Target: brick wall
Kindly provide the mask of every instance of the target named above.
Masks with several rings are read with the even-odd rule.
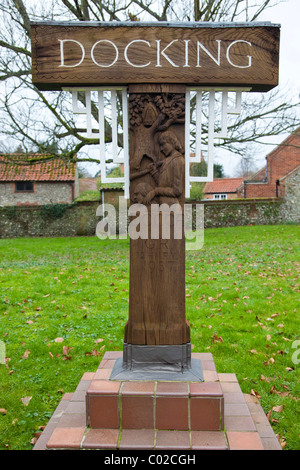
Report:
[[[266,157],[267,161],[267,177],[269,183],[275,183],[279,179],[290,173],[294,169],[300,164],[300,134],[290,136],[282,145],[281,145],[270,154]]]
[[[240,197],[249,198],[268,197],[267,198],[280,196],[281,197],[285,196],[284,190],[275,184],[279,180],[280,180],[297,168],[300,164],[300,129],[298,129],[297,133],[291,135],[280,145],[266,157],[267,165],[266,169],[260,171],[254,179],[256,180],[260,180],[264,172],[267,178],[266,182],[258,181],[244,182],[244,185],[240,188],[239,195]]]
[[[260,182],[256,182],[254,183],[245,183],[244,186],[244,190],[243,197],[246,198],[269,198],[276,197],[276,182],[274,183],[269,183],[271,184]]]

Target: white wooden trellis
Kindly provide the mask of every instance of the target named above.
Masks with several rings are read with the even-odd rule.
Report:
[[[129,150],[128,146],[129,142],[128,131],[128,106],[127,87],[99,87],[95,88],[71,88],[65,90],[72,92],[72,97],[73,113],[85,116],[85,133],[88,138],[99,139],[99,155],[101,175],[101,183],[119,183],[123,184],[124,194],[125,198],[129,199]],[[123,141],[123,150],[121,154],[118,145],[118,122],[117,99],[117,91],[121,91],[122,97],[122,119]],[[124,177],[108,177],[107,174],[106,164],[107,160],[112,160],[113,164],[124,164]],[[110,108],[111,128],[112,136],[111,149],[109,152],[105,141],[105,122],[108,108]],[[97,130],[93,124],[92,107],[92,93],[97,97],[93,102],[97,107],[98,115],[98,120]],[[85,92],[85,105],[82,105],[79,99],[79,92]]]
[[[186,161],[185,168],[185,194],[186,198],[190,197],[191,182],[208,182],[213,181],[214,157],[214,146],[216,138],[226,138],[228,126],[228,114],[234,114],[239,115],[241,111],[242,92],[250,89],[234,88],[199,88],[188,88],[186,92],[186,109],[185,132],[185,157]],[[190,176],[190,164],[200,162],[202,158],[202,133],[203,121],[203,106],[204,98],[208,93],[208,110],[206,118],[207,130],[207,172],[206,176]],[[195,155],[191,157],[191,94],[196,93],[195,120]],[[220,131],[216,132],[216,94],[221,92],[221,114]],[[235,103],[232,108],[229,104],[229,92],[235,93]]]
[[[101,183],[120,183],[124,185],[124,198],[129,199],[129,149],[128,116],[128,104],[127,87],[102,87],[100,88],[74,88],[68,89],[72,94],[73,113],[85,116],[86,127],[85,131],[88,138],[99,138],[99,144],[101,179]],[[194,88],[187,88],[186,95],[185,147],[185,197],[190,198],[191,182],[206,182],[213,181],[214,149],[215,138],[227,138],[228,114],[240,114],[241,106],[242,92],[250,89],[214,88]],[[204,116],[207,120],[207,156],[206,160],[207,166],[207,176],[190,176],[190,163],[201,162],[202,154],[202,143]],[[105,128],[106,106],[104,98],[105,92],[107,104],[107,91],[110,95],[112,142],[112,148],[109,154],[105,142]],[[118,144],[118,135],[117,90],[122,92],[122,103],[123,155],[120,156]],[[191,157],[191,93],[196,93],[195,120],[195,156]],[[106,164],[107,159],[112,159],[113,163],[124,165],[124,177],[113,178],[107,177]],[[97,132],[93,127],[91,92],[97,93],[98,118],[98,127]],[[216,93],[222,94],[220,130],[216,132]],[[208,111],[206,116],[203,113],[203,106],[204,96],[208,94]],[[229,107],[229,92],[235,92],[235,106]],[[78,101],[78,92],[85,92],[85,107]]]

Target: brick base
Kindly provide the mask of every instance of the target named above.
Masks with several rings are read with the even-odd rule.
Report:
[[[137,450],[141,449],[206,450],[273,450],[281,448],[271,427],[257,399],[249,395],[244,395],[241,390],[234,374],[217,374],[211,353],[193,353],[192,357],[200,359],[202,363],[204,382],[116,381],[109,380],[115,361],[123,353],[113,351],[105,354],[96,373],[85,373],[73,394],[65,394],[42,434],[35,445],[33,450],[60,449],[128,449]]]

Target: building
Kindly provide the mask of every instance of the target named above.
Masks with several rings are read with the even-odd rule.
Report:
[[[239,197],[246,198],[267,198],[286,197],[286,184],[288,183],[289,179],[300,167],[300,126],[296,131],[287,138],[271,152],[266,157],[266,166],[258,172],[249,180],[242,181],[243,182],[238,190]]]
[[[79,181],[79,195],[86,192],[87,191],[98,191],[98,183],[102,180],[99,178],[95,178],[89,177],[91,178],[79,178],[78,183]]]
[[[78,195],[78,178],[77,174],[76,163],[66,162],[58,158],[47,159],[47,157],[41,157],[41,161],[27,165],[22,164],[24,156],[15,154],[8,155],[0,155],[0,206],[41,205],[63,203],[71,203]],[[33,155],[34,159],[39,155]]]
[[[224,200],[230,199],[234,199],[238,197],[238,188],[243,184],[243,178],[216,178],[211,182],[207,182],[204,187],[203,192],[203,199]]]

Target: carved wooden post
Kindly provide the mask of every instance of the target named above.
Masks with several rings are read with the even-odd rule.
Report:
[[[130,158],[130,204],[146,204],[147,210],[148,234],[147,238],[130,239],[130,280],[129,317],[125,330],[124,366],[130,368],[142,366],[151,368],[160,365],[181,369],[189,366],[190,350],[190,329],[185,316],[185,243],[183,229],[185,191],[184,129],[185,107],[185,86],[150,86],[129,86]],[[164,234],[162,225],[170,220],[169,234]],[[163,213],[152,212],[151,218],[151,210],[157,210],[166,207]],[[174,233],[174,223],[179,225],[179,233]],[[151,228],[157,228],[156,238]],[[154,216],[159,223],[154,227],[155,221]],[[167,345],[172,347],[160,348]]]

